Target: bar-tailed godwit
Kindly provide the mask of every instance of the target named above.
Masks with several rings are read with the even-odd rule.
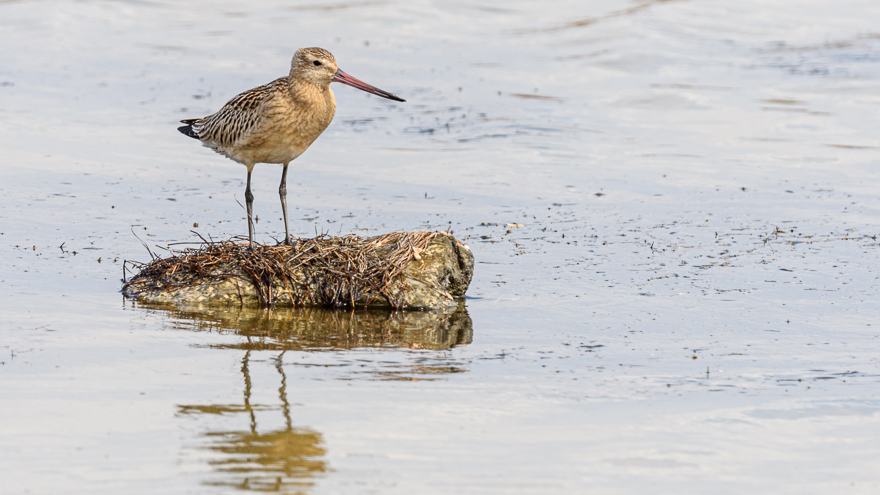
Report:
[[[251,174],[256,163],[273,163],[284,164],[279,190],[285,227],[285,243],[290,243],[286,198],[286,180],[289,163],[303,153],[329,125],[335,113],[336,103],[330,87],[331,82],[339,82],[381,97],[401,102],[405,100],[361,81],[340,70],[333,55],[321,48],[298,49],[293,57],[289,75],[237,95],[224,105],[218,112],[202,118],[182,120],[185,125],[178,128],[180,132],[201,141],[203,145],[247,167],[247,185],[245,193],[250,248],[253,247],[253,196],[251,190]]]

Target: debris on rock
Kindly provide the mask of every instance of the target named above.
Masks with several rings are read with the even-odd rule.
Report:
[[[246,244],[232,241],[205,242],[198,247],[176,252],[169,258],[155,258],[149,263],[125,262],[140,271],[125,282],[122,289],[124,295],[148,303],[261,305],[267,306],[380,307],[422,309],[439,309],[457,307],[456,299],[464,296],[473,275],[474,259],[468,246],[443,232],[396,232],[363,239],[355,234],[339,237],[323,235],[310,239],[295,239],[291,245],[258,245],[251,251]]]

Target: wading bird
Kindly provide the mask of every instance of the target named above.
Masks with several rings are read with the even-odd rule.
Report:
[[[339,82],[381,97],[401,102],[405,100],[361,81],[340,70],[333,55],[321,48],[304,48],[296,51],[293,57],[289,75],[235,96],[216,113],[202,118],[182,120],[185,125],[177,129],[184,134],[199,140],[207,147],[247,167],[247,184],[245,192],[249,239],[249,246],[253,249],[253,196],[251,190],[251,174],[256,163],[273,163],[284,164],[279,190],[285,226],[285,243],[290,245],[286,196],[286,182],[289,163],[303,153],[329,125],[335,113],[336,103],[330,87],[331,82]]]

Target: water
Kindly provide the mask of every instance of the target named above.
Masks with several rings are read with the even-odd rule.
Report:
[[[0,2],[0,124],[0,244],[7,262],[0,272],[3,317],[0,326],[0,469],[3,493],[411,493],[743,493],[875,493],[880,485],[875,466],[880,444],[878,291],[880,44],[876,23],[880,7],[873,2],[627,1],[580,2],[364,2],[338,3]],[[122,260],[148,258],[138,238],[154,247],[196,238],[191,230],[221,238],[244,233],[244,169],[177,133],[176,120],[210,114],[236,93],[286,74],[292,51],[301,46],[327,47],[346,72],[409,100],[402,105],[334,85],[339,110],[331,127],[290,169],[291,232],[304,237],[318,232],[372,234],[398,229],[451,230],[473,249],[478,263],[464,312],[453,315],[231,310],[201,311],[139,306],[119,296]],[[281,167],[259,164],[253,176],[258,237],[266,242],[283,231],[276,191]]]

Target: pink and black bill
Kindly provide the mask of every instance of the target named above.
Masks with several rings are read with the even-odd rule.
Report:
[[[369,93],[388,99],[401,102],[405,102],[405,100],[393,94],[377,88],[355,78],[340,70],[338,70],[333,77],[333,82],[337,82],[345,84]]]

